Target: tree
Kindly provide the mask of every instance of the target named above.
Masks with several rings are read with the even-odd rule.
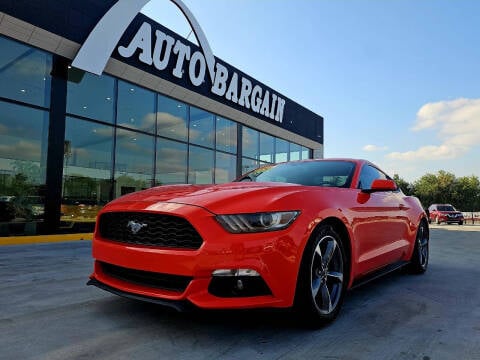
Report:
[[[454,174],[447,172],[443,170],[440,170],[437,175],[438,186],[436,196],[436,202],[441,203],[455,203],[453,196],[455,189],[456,178]]]
[[[396,183],[397,185],[402,191],[405,195],[412,195],[413,191],[413,185],[400,177],[398,174],[394,174],[393,179]]]
[[[456,204],[463,211],[474,211],[480,209],[480,182],[477,176],[472,176],[466,177],[457,178],[456,182],[452,198],[453,198],[452,202]]]
[[[438,191],[438,183],[437,176],[433,174],[427,173],[414,183],[414,195],[418,197],[424,206],[429,206],[429,204],[435,203],[437,198]]]
[[[435,203],[446,203],[454,205],[455,207],[464,211],[477,211],[480,207],[480,180],[475,176],[464,177],[456,178],[454,174],[442,170],[435,174],[426,174],[414,183],[414,195],[418,197],[425,206]]]

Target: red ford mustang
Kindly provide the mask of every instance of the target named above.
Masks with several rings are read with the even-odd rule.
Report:
[[[423,273],[427,269],[429,236],[428,220],[419,199],[404,195],[388,176],[368,161],[347,159],[329,159],[291,162],[268,166],[250,172],[234,182],[220,185],[182,185],[162,186],[126,195],[109,203],[99,214],[93,241],[94,271],[88,283],[122,296],[171,306],[180,310],[186,306],[221,309],[268,307],[282,308],[293,307],[308,321],[320,324],[333,320],[340,310],[346,290],[406,264],[413,273]]]

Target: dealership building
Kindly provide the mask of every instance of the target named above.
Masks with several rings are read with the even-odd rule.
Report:
[[[193,16],[181,1],[171,0],[186,17],[198,41],[193,43],[139,12],[148,0],[108,0],[30,1],[2,0],[0,4],[0,238],[25,235],[92,232],[97,211],[106,203],[124,194],[158,185],[183,183],[198,184],[225,183],[260,165],[323,156],[323,118],[213,55],[205,35]]]

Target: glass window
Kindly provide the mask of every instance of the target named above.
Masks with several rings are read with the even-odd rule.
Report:
[[[172,184],[181,183],[186,183],[187,159],[187,144],[158,138],[157,141],[156,177],[156,185]]]
[[[272,163],[274,160],[274,137],[266,134],[264,133],[260,133],[260,161]]]
[[[129,83],[123,81],[119,81],[118,86],[117,120],[117,125],[119,125],[151,133],[155,133],[155,124],[156,120],[155,111],[155,94],[153,92]]]
[[[52,66],[52,59],[51,55],[36,49],[2,37],[0,37],[0,97],[8,98],[45,107],[50,107],[50,87],[51,79],[50,74]]]
[[[69,71],[69,79],[67,89],[67,113],[78,115],[85,117],[110,123],[114,123],[114,79],[106,75],[98,76],[88,73],[79,72],[78,69],[71,68]]]
[[[281,182],[299,184],[309,186],[340,187],[349,188],[355,167],[355,163],[347,161],[313,161],[309,162],[286,162],[274,165],[270,165],[249,174],[243,179],[247,180],[261,182]]]
[[[275,142],[275,163],[284,162],[288,161],[289,159],[289,142],[285,140],[276,137]]]
[[[377,179],[388,179],[388,178],[385,174],[374,167],[369,165],[365,165],[362,169],[360,175],[359,183],[358,184],[358,188],[363,189],[370,189],[371,187],[372,182]]]
[[[189,164],[188,183],[193,184],[209,184],[213,183],[213,173],[212,169],[214,168],[214,151],[206,149],[195,146],[189,146]]]
[[[227,119],[216,116],[216,149],[231,153],[237,153],[237,123]]]
[[[290,143],[290,161],[299,160],[301,159],[301,146],[297,144],[293,143]]]
[[[301,159],[309,159],[310,157],[310,152],[308,148],[302,146],[301,149],[302,155]]]
[[[190,111],[189,141],[194,144],[201,145],[206,147],[213,148],[214,140],[214,115],[208,112],[191,106]]]
[[[48,133],[48,112],[29,108],[0,101],[0,222],[7,222],[14,221],[22,224],[16,225],[6,225],[5,229],[0,230],[1,236],[12,234],[31,234],[36,233],[31,224],[27,226],[25,222],[43,218],[44,200],[41,196],[45,183],[45,176]]]
[[[62,198],[62,221],[85,221],[94,222],[99,209],[110,200],[111,188],[112,155],[113,143],[113,127],[68,117],[66,121],[64,152],[63,185]]]
[[[242,129],[242,156],[258,159],[259,155],[259,132],[250,128],[243,126]]]
[[[225,183],[234,180],[236,177],[236,156],[234,155],[217,152],[216,154],[215,177],[215,183]]]
[[[242,175],[246,173],[259,167],[259,163],[258,160],[248,159],[250,158],[242,158],[242,166],[241,171]]]
[[[115,172],[115,198],[128,193],[148,188],[151,186],[151,182],[153,178],[154,144],[154,137],[122,129],[117,129],[116,155]]]
[[[158,94],[157,124],[157,135],[179,140],[187,141],[188,131],[187,123],[188,115],[188,106],[181,102]]]

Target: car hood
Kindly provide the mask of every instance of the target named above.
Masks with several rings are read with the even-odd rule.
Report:
[[[161,203],[172,203],[190,205],[201,207],[206,209],[214,213],[234,213],[239,212],[281,210],[280,200],[293,194],[301,193],[313,188],[296,184],[275,183],[237,182],[232,183],[213,185],[177,185],[161,186],[129,194],[119,198],[113,201],[106,206],[106,211],[110,207],[120,208],[124,207],[129,208],[133,208],[128,204],[137,203],[134,209],[152,209],[154,204]],[[138,203],[145,204],[140,208]]]

